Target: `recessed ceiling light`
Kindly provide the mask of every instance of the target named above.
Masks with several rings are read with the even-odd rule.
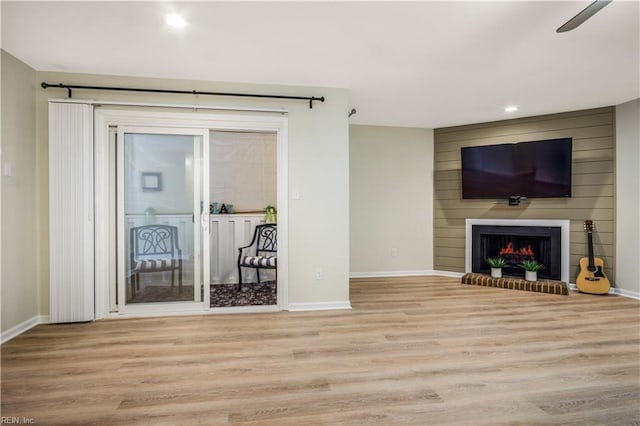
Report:
[[[505,107],[504,111],[508,113],[515,112],[518,110],[518,106],[514,105],[510,106]]]
[[[181,28],[186,26],[186,22],[180,15],[176,14],[170,14],[172,15],[167,15],[165,18],[165,22],[170,26],[174,27],[175,28]]]

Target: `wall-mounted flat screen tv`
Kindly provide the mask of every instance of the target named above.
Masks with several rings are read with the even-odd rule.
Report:
[[[465,147],[461,148],[462,170],[462,199],[499,199],[515,197],[538,198],[571,197],[572,159],[572,137],[546,140],[482,146]]]

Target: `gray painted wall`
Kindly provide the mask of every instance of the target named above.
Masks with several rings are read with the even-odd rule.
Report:
[[[616,269],[617,285],[626,290],[640,294],[640,181],[640,99],[616,106],[616,216]]]
[[[428,129],[351,125],[350,130],[350,225],[351,257],[350,270],[352,276],[377,275],[388,273],[405,274],[427,272],[433,270],[432,231],[433,189],[433,130]]]
[[[1,56],[2,128],[1,132],[2,142],[2,165],[1,274],[1,329],[3,333],[11,328],[32,320],[39,315],[37,273],[40,243],[36,219],[36,212],[39,206],[36,196],[36,158],[37,154],[35,130],[36,116],[35,102],[36,72],[31,68],[2,49]],[[10,176],[6,176],[7,168],[11,169]]]

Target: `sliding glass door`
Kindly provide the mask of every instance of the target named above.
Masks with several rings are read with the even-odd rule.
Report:
[[[211,229],[210,286],[212,308],[222,308],[244,306],[277,306],[277,274],[274,268],[238,267],[239,248],[251,244],[258,226],[267,223],[273,225],[271,233],[277,241],[277,133],[263,131],[211,130],[209,134],[210,148],[209,166],[210,170]],[[255,247],[243,250],[243,255],[256,256]],[[273,213],[265,216],[267,208]]]
[[[266,310],[287,309],[288,299],[287,119],[286,115],[140,110],[104,106],[95,110],[95,203],[96,279],[95,302],[97,319],[120,315],[135,316],[206,312],[213,310],[244,310],[253,306]],[[239,248],[249,244],[256,229],[263,221],[278,224],[277,269],[261,271],[259,283],[255,268],[243,268],[240,286],[237,263]],[[263,211],[271,205],[272,214],[267,217]]]
[[[208,154],[208,133],[202,130],[131,127],[118,127],[116,154],[117,162],[117,224],[118,268],[117,301],[119,311],[178,311],[208,307],[208,263],[202,259],[208,259],[209,235],[208,231],[209,213],[202,200],[208,200],[202,195],[208,193],[208,164],[202,161]]]

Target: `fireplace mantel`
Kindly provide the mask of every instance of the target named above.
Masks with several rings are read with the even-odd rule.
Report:
[[[465,235],[466,239],[465,246],[465,272],[472,272],[471,250],[472,244],[471,240],[472,236],[472,226],[477,225],[498,226],[502,226],[561,227],[561,280],[569,284],[570,252],[570,220],[564,220],[526,219],[466,219],[465,224]]]

